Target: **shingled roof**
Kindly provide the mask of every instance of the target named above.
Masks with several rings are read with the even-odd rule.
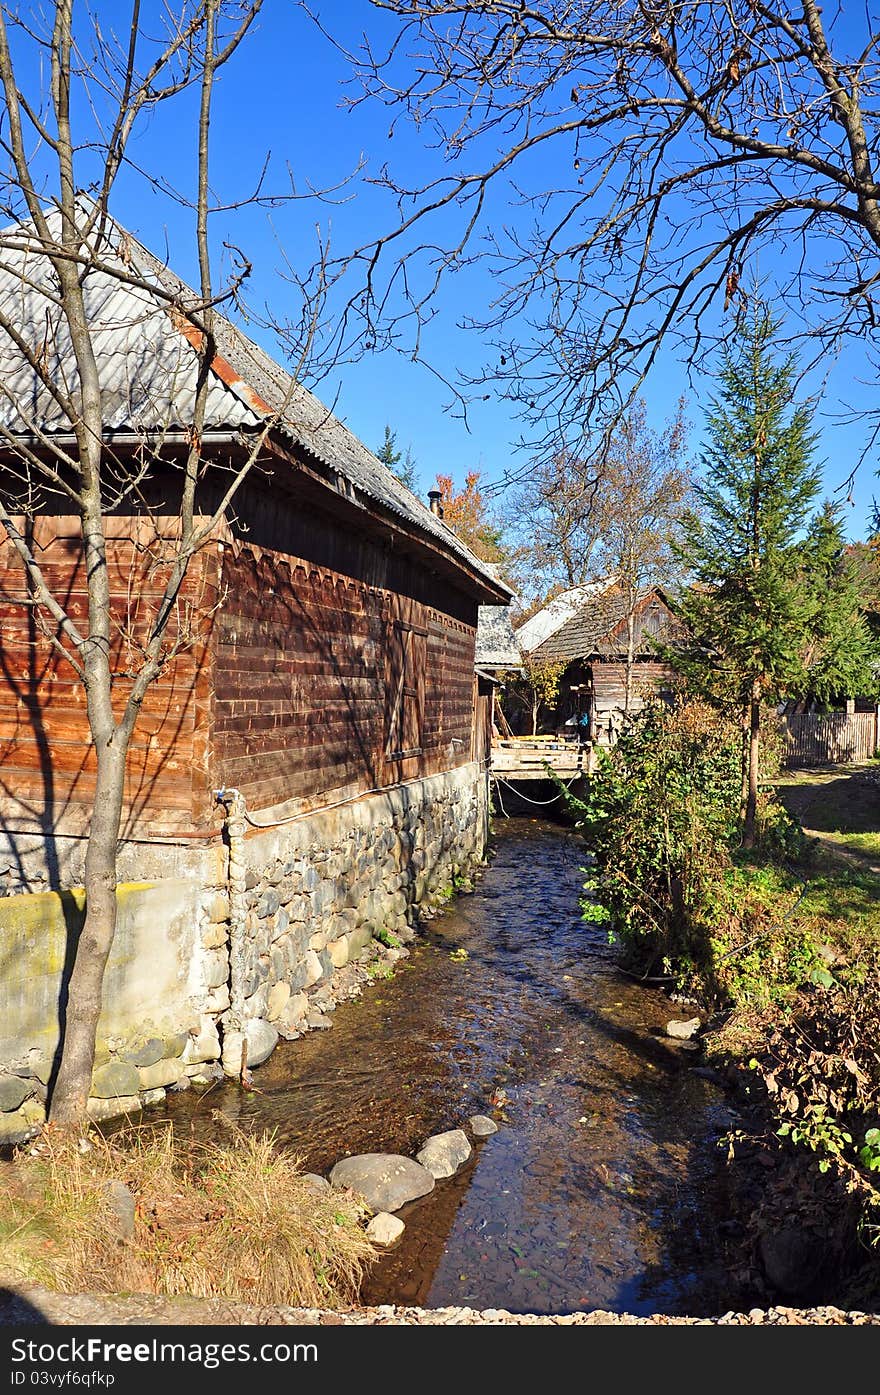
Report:
[[[614,581],[606,581],[604,590],[585,597],[574,612],[557,628],[529,651],[529,658],[569,662],[596,657],[619,657],[626,652],[626,628],[624,624],[628,609],[627,597]],[[651,607],[652,601],[656,601],[663,613],[659,624],[651,627],[652,633],[673,620],[672,612],[662,592],[656,587],[644,591],[635,602],[639,618]],[[651,652],[641,642],[642,623],[637,626],[637,652],[643,654]],[[515,633],[522,648],[522,627]]]
[[[196,387],[198,331],[175,306],[196,307],[200,300],[193,291],[120,225],[109,220],[96,256],[109,270],[89,269],[83,280],[86,309],[97,354],[108,435],[115,439],[184,432],[192,421]],[[347,483],[346,498],[365,507],[376,506],[452,554],[500,600],[507,602],[511,593],[438,516],[434,515],[331,411],[234,324],[215,311],[214,332],[217,345],[206,409],[205,436],[231,437],[255,431],[270,417],[280,417],[272,429]],[[19,225],[0,232],[0,310],[38,350],[67,392],[76,391],[77,372],[65,318],[52,292],[51,269],[32,226]],[[0,423],[7,434],[27,439],[70,433],[70,423],[37,374],[10,338],[0,333]],[[52,212],[47,217],[53,237],[60,234],[60,213]],[[130,284],[112,272],[145,284]]]

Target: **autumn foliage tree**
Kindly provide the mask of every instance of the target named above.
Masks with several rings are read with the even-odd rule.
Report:
[[[471,470],[466,473],[464,487],[456,488],[452,475],[438,473],[437,480],[444,520],[482,561],[501,564],[507,555],[503,542],[503,529],[483,491],[480,470]]]

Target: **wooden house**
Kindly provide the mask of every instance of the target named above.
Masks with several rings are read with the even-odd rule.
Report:
[[[293,998],[328,981],[373,927],[407,927],[420,903],[483,849],[486,825],[485,723],[475,680],[475,641],[479,605],[506,605],[510,590],[318,400],[230,321],[216,314],[203,447],[212,464],[199,487],[196,511],[207,518],[265,422],[272,422],[258,460],[210,541],[192,561],[178,607],[179,650],[147,693],[130,752],[120,869],[131,886],[165,887],[164,924],[175,926],[176,969],[132,996],[132,1021],[159,1017],[218,1024],[229,998],[217,956],[240,929],[229,921],[226,853],[217,790],[235,788],[246,811],[252,1018],[277,1022],[266,1006],[275,985],[286,985]],[[200,336],[180,307],[195,304],[195,294],[128,233],[110,223],[98,256],[108,269],[85,274],[86,308],[96,346],[106,416],[108,491],[149,451],[153,464],[136,488],[120,497],[107,524],[119,697],[165,579],[163,540],[172,534],[193,409]],[[0,528],[0,891],[0,929],[25,915],[24,899],[77,886],[96,777],[83,688],[36,613],[18,553]],[[71,348],[41,249],[20,230],[0,269],[0,308],[46,355],[56,382],[77,385]],[[21,446],[37,457],[49,441],[70,440],[70,423],[11,337],[0,332],[0,469],[15,469]],[[73,619],[86,615],[81,527],[61,495],[47,490],[40,514],[25,524],[45,575]],[[57,973],[16,1028],[0,1034],[0,1059],[41,1044],[42,1017],[57,1015]],[[145,903],[120,920],[123,950],[134,963],[156,928],[156,913]],[[32,924],[64,937],[57,902],[32,907]],[[20,972],[40,975],[28,950]]]
[[[638,595],[633,612],[633,651],[629,665],[628,598],[613,577],[563,592],[515,631],[517,643],[528,660],[565,664],[555,722],[557,731],[604,744],[614,740],[627,704],[627,670],[630,666],[629,711],[638,711],[649,697],[668,690],[670,670],[660,660],[650,641],[673,633],[677,621],[663,590],[655,586]]]

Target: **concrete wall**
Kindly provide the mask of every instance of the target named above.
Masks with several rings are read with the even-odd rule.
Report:
[[[341,988],[346,997],[360,980],[350,966],[378,950],[376,935],[411,938],[420,910],[447,900],[457,876],[466,874],[484,854],[488,819],[486,773],[472,764],[264,830],[251,830],[244,842],[245,890],[240,923],[231,926],[227,857],[219,850],[129,845],[122,851],[121,866],[128,873],[139,866],[146,880],[120,886],[118,931],[108,967],[90,1109],[94,1118],[108,1117],[162,1098],[166,1089],[210,1082],[222,1069],[238,1075],[244,1026],[249,1067],[265,1061],[280,1037],[293,1038],[314,1026],[328,1026],[326,1011]],[[27,892],[0,897],[0,1142],[23,1137],[41,1120],[59,1041],[65,981],[82,912],[81,892]],[[244,990],[243,1025],[230,1018],[230,938],[240,937]]]

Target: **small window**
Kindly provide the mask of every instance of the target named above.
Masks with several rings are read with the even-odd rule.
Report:
[[[427,631],[403,621],[394,621],[391,626],[389,640],[387,695],[388,699],[386,757],[392,760],[400,760],[420,754],[422,749],[422,727],[424,703]]]

